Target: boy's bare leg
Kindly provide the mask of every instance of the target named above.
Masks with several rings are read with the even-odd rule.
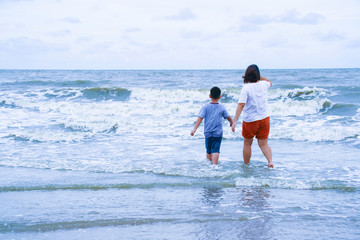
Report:
[[[244,138],[243,156],[244,162],[245,164],[249,164],[251,156],[251,146],[253,141],[252,137],[251,139]]]
[[[210,161],[212,162],[212,154],[210,154],[206,153],[206,158]]]
[[[269,145],[268,144],[268,139],[258,139],[258,144],[262,152],[266,158],[268,162],[268,166],[272,168],[273,168],[272,157],[272,151]]]
[[[213,153],[212,156],[212,164],[218,164],[219,154],[220,153]]]

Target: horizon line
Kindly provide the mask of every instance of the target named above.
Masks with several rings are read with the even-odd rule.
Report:
[[[126,68],[121,69],[121,68],[117,69],[111,68],[0,68],[0,70],[46,70],[51,71],[49,70],[60,71],[91,71],[89,70],[98,71],[201,71],[205,70],[209,71],[214,70],[214,71],[227,70],[243,70],[247,68],[130,68],[126,69]],[[360,69],[359,67],[315,67],[313,68],[260,68],[263,70],[309,70],[314,69],[312,70],[329,69]]]

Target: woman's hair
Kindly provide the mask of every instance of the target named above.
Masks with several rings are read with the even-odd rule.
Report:
[[[248,69],[247,67],[244,77],[243,75],[244,80],[244,84],[245,83],[257,82],[260,78],[260,71],[257,65],[253,64],[249,66],[248,65]]]

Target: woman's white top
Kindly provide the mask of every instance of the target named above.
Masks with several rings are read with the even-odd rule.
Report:
[[[247,122],[251,122],[261,120],[269,116],[267,111],[268,105],[268,90],[272,84],[267,81],[259,80],[258,82],[252,83],[246,83],[243,87],[241,91],[238,103],[245,103],[245,106],[243,110],[242,115],[243,121]]]

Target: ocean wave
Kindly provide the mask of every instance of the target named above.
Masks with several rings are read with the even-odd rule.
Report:
[[[131,92],[130,90],[123,88],[113,88],[99,87],[96,87],[92,88],[87,88],[81,91],[84,97],[88,99],[100,101],[101,100],[109,100],[124,101],[128,99],[129,99]]]
[[[60,81],[46,80],[26,80],[24,81],[23,81],[2,82],[1,85],[5,85],[9,86],[13,85],[14,86],[20,86],[35,87],[39,86],[44,87],[44,86],[61,87],[82,87],[91,86],[99,83],[99,81],[83,80],[66,80]]]
[[[291,99],[287,99],[283,100],[273,101],[269,103],[269,111],[270,115],[275,116],[283,117],[288,116],[302,116],[309,115],[326,112],[329,109],[333,107],[334,103],[332,103],[330,99],[325,98],[323,99],[316,99],[299,101]]]
[[[187,217],[181,216],[177,218],[172,217],[156,218],[137,217],[133,218],[119,218],[121,217],[102,219],[99,211],[89,211],[83,215],[88,220],[68,221],[47,221],[31,222],[33,223],[19,221],[13,222],[8,222],[0,225],[0,233],[10,233],[34,232],[38,233],[39,231],[44,232],[80,230],[85,230],[91,228],[134,226],[138,227],[145,225],[153,226],[156,224],[188,224],[189,226],[200,223],[208,223],[217,224],[220,222],[237,221],[235,222],[251,220],[258,217],[244,215],[231,217],[227,216],[220,217],[217,215],[212,216],[210,215],[198,215],[193,217],[185,216]],[[141,236],[140,239],[144,239]],[[99,216],[97,220],[97,215]]]
[[[84,184],[62,185],[58,184],[54,185],[24,186],[6,186],[0,187],[0,192],[13,192],[36,191],[47,191],[80,190],[87,190],[94,191],[114,189],[154,189],[158,188],[162,189],[167,188],[202,188],[207,186],[223,188],[255,187],[256,188],[275,188],[284,189],[307,190],[336,190],[348,192],[354,192],[359,190],[359,186],[354,185],[346,181],[336,180],[324,180],[326,179],[312,180],[286,179],[272,178],[265,178],[251,177],[247,178],[241,177],[242,178],[237,178],[231,181],[218,180],[214,179],[213,182],[208,182],[209,179],[206,180],[185,182],[161,182],[139,183],[106,184]]]
[[[209,93],[209,89],[166,89],[144,88],[133,88],[131,92],[130,100],[134,102],[156,102],[170,104],[168,103],[178,104],[186,102],[202,104],[206,103],[207,101],[210,102]]]
[[[360,126],[350,126],[346,127],[338,126],[323,126],[317,127],[315,122],[310,127],[306,122],[298,125],[295,123],[287,122],[282,125],[278,124],[276,125],[272,124],[270,132],[269,139],[288,140],[300,141],[315,142],[335,142],[344,141],[355,144],[360,142],[360,130],[357,130]],[[241,127],[238,128],[235,133],[232,133],[231,130],[224,130],[224,134],[223,138],[229,140],[242,139],[241,131]],[[204,138],[202,137],[200,132],[198,138]],[[184,135],[184,139],[188,137]]]
[[[351,185],[347,182],[339,180],[305,180],[291,179],[265,178],[267,179],[261,178],[257,178],[252,177],[248,178],[240,178],[236,180],[236,187],[250,187],[273,188],[287,189],[302,190],[336,190],[348,192],[354,192],[359,190],[358,186]]]
[[[123,218],[105,219],[76,221],[60,222],[54,222],[22,223],[18,221],[14,223],[10,222],[0,225],[0,233],[15,232],[36,232],[40,231],[45,232],[50,231],[63,230],[84,229],[89,228],[102,227],[119,226],[128,225],[132,225],[136,226],[145,224],[166,223],[173,223],[179,221],[179,219],[175,219],[167,218],[163,219],[153,218],[140,218]],[[98,212],[91,212],[87,214],[95,214]]]
[[[281,88],[270,89],[269,92],[269,100],[288,99],[301,100],[305,100],[323,97],[330,97],[336,95],[336,93],[335,93],[323,88],[313,87],[302,87],[304,88],[300,88],[286,89]]]
[[[51,89],[44,89],[42,90],[33,90],[24,92],[13,93],[13,92],[1,95],[0,96],[0,106],[6,107],[17,108],[21,109],[22,108],[34,111],[49,111],[51,107],[57,104],[57,102],[63,101],[71,103],[70,102],[81,94],[79,91],[68,89],[55,90]]]
[[[355,119],[353,120],[360,121],[360,108],[358,108],[357,111],[356,115],[352,118]]]
[[[118,87],[105,87],[83,88],[73,88],[50,88],[24,91],[18,92],[12,92],[5,94],[0,95],[0,106],[11,107],[23,107],[32,108],[37,106],[29,106],[32,104],[43,104],[43,102],[51,100],[56,101],[75,102],[83,99],[93,101],[93,102],[107,100],[120,101],[124,101],[128,100],[131,94],[131,91],[127,89]]]
[[[223,94],[222,92],[221,103],[225,104],[223,103],[235,103],[233,102],[237,103],[238,99],[238,97],[236,95],[232,94],[229,92],[229,93],[225,91]]]
[[[32,186],[12,186],[0,187],[0,192],[14,192],[35,191],[48,191],[71,190],[89,190],[93,191],[113,189],[143,189],[166,188],[177,188],[175,187],[186,188],[203,187],[207,184],[203,182],[179,182],[175,183],[159,182],[154,183],[143,183],[133,184],[129,183],[119,184],[108,184],[100,185],[102,184],[90,185],[83,184],[71,185],[54,185]],[[217,186],[224,188],[235,187],[235,183],[218,182]]]
[[[118,189],[147,189],[158,188],[177,187],[181,187],[192,186],[188,183],[150,183],[148,184],[117,184],[95,185],[56,185],[34,186],[16,186],[0,187],[0,192],[12,192],[35,191],[48,191],[69,190],[91,190],[95,191],[99,190]]]
[[[88,86],[96,84],[98,84],[98,82],[96,82],[89,80],[76,80],[72,81],[63,81],[58,83],[62,86],[70,86],[79,87]]]
[[[313,88],[305,87],[301,89],[298,89],[300,88],[285,90],[277,91],[275,95],[276,98],[282,98],[301,99],[307,99],[315,97],[330,95],[329,94],[325,89],[317,88]],[[275,96],[270,96],[273,97]]]
[[[0,97],[0,108],[4,116],[0,126],[4,130],[3,135],[22,141],[61,142],[82,141],[99,134],[113,134],[117,135],[132,134],[141,134],[145,136],[157,135],[168,136],[176,138],[189,139],[189,130],[193,125],[202,106],[210,101],[208,89],[156,89],[134,88],[130,90],[122,88],[87,88],[83,89],[63,88],[61,89],[48,89],[18,93],[10,93],[5,96]],[[338,117],[339,109],[343,109],[347,114],[356,111],[357,104],[343,104],[334,102],[327,97],[327,93],[322,94],[322,89],[304,88],[300,92],[308,91],[308,95],[317,95],[309,99],[290,98],[288,94],[301,94],[296,90],[277,90],[273,92],[269,102],[269,112],[272,119],[271,137],[277,139],[286,139],[312,141],[334,141],[359,138],[360,111],[354,115]],[[235,112],[237,105],[237,97],[241,90],[236,88],[224,89],[224,105],[232,117]],[[241,138],[241,129],[232,134],[224,119],[224,138],[229,139]],[[202,137],[202,126],[195,137]],[[11,116],[11,121],[4,117]]]
[[[92,137],[94,134],[86,132],[82,133],[71,133],[62,131],[42,130],[37,129],[33,130],[18,130],[14,133],[12,133],[6,136],[3,136],[3,138],[9,138],[17,141],[42,142],[50,142],[59,143],[61,142],[66,143],[83,141],[84,139],[88,139]]]
[[[337,118],[329,116],[330,117],[319,119],[296,119],[290,118],[287,120],[283,119],[276,123],[272,124],[272,126],[270,134],[270,138],[277,139],[289,139],[299,141],[324,142],[322,141],[340,141],[350,139],[354,140],[359,139],[360,133],[360,123],[358,122],[343,124],[342,117],[338,117],[341,121],[336,121]]]
[[[10,102],[7,100],[2,100],[0,103],[0,107],[10,108],[14,108],[18,107],[14,102]]]

